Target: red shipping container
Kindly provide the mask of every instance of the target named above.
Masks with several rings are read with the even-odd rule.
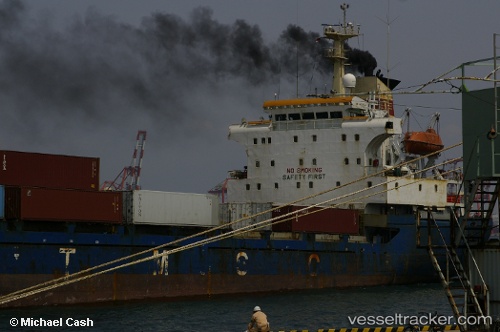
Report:
[[[5,187],[5,215],[6,219],[34,220],[49,221],[90,222],[121,223],[123,214],[122,207],[122,192],[102,191],[88,191],[55,189],[19,187]]]
[[[285,218],[291,218],[293,219],[271,225],[273,231],[281,232],[301,232],[316,233],[339,234],[347,234],[354,235],[359,234],[359,210],[331,208],[311,207],[311,208]],[[295,212],[306,207],[302,206],[286,206],[278,210],[274,210],[272,214],[273,218],[281,216],[291,212]]]
[[[4,185],[36,187],[70,189],[95,190],[99,190],[99,158],[59,155],[12,151],[0,150],[0,156],[2,163],[0,170],[0,184]]]

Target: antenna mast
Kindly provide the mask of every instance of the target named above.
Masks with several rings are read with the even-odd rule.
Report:
[[[389,75],[390,69],[390,35],[391,31],[390,30],[390,26],[397,18],[397,17],[393,20],[391,22],[390,17],[390,0],[388,0],[387,10],[386,19],[385,21],[379,18],[381,21],[387,25],[387,47],[386,45],[387,51],[386,49],[387,54],[386,63],[386,77],[388,78],[391,76]]]
[[[341,81],[345,73],[344,67],[347,59],[345,56],[344,44],[346,40],[359,35],[360,25],[354,26],[351,22],[347,23],[346,16],[346,11],[350,6],[344,2],[340,7],[344,13],[344,20],[340,27],[337,25],[328,25],[324,27],[324,38],[330,39],[334,41],[334,47],[327,50],[326,57],[330,58],[333,62],[334,69],[332,89],[334,94],[345,95],[345,88]]]

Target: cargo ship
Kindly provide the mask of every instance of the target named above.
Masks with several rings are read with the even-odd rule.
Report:
[[[361,33],[359,27],[344,20],[341,24],[323,26],[324,37],[333,45],[325,51],[325,56],[332,60],[334,72],[331,93],[286,100],[270,100],[263,103],[264,116],[255,121],[243,121],[229,126],[229,138],[241,144],[248,156],[245,169],[229,171],[226,179],[206,194],[164,192],[135,187],[118,190],[100,185],[99,158],[1,150],[2,168],[0,172],[0,306],[54,305],[152,299],[170,299],[195,296],[204,297],[225,294],[430,282],[438,280],[426,250],[418,248],[419,225],[426,223],[427,216],[418,207],[435,206],[435,222],[446,223],[451,219],[444,208],[461,203],[457,176],[450,176],[432,168],[440,150],[404,151],[402,120],[395,116],[392,89],[396,81],[377,76],[358,77],[346,71],[345,42]]]

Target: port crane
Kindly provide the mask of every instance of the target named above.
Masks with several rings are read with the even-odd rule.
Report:
[[[136,145],[133,153],[132,160],[130,166],[126,166],[117,176],[114,180],[110,181],[105,181],[101,186],[100,190],[115,191],[132,190],[136,190],[140,189],[140,176],[142,165],[142,161],[144,153],[145,144],[146,140],[146,131],[140,129],[137,134]]]

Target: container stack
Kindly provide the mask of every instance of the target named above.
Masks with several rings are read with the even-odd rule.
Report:
[[[0,218],[8,220],[47,221],[88,222],[122,223],[122,192],[105,192],[99,191],[99,158],[48,154],[0,150],[0,154],[2,161],[0,172]]]
[[[209,227],[218,225],[218,203],[217,196],[209,194],[176,193],[144,190],[122,191],[99,191],[99,159],[97,158],[0,150],[2,165],[0,172],[0,220],[20,220],[40,223],[45,222],[83,222],[113,224],[126,224],[164,226],[188,226]]]

